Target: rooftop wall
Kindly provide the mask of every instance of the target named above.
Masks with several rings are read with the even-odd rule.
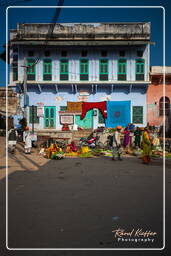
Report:
[[[162,74],[164,72],[163,67],[164,66],[152,66],[151,69],[151,74],[155,74],[153,75],[158,74]],[[165,73],[167,74],[171,74],[171,66],[166,66],[165,69]]]
[[[51,40],[145,40],[150,41],[150,23],[58,23],[54,25],[53,37],[49,38]],[[18,24],[17,29],[10,31],[10,40],[41,40],[47,38],[48,33],[51,31],[53,24],[46,24],[42,23],[38,24],[34,23],[28,23],[24,24]]]

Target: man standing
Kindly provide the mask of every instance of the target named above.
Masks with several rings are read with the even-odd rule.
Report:
[[[139,127],[138,126],[134,132],[135,139],[134,142],[136,148],[140,148],[141,146],[141,131]]]
[[[121,131],[122,127],[121,126],[117,126],[116,129],[116,131],[114,131],[113,140],[113,146],[112,144],[113,151],[113,155],[112,160],[117,160],[115,159],[122,160],[121,156],[122,152],[121,143]]]
[[[15,149],[17,141],[17,136],[18,136],[17,132],[14,128],[13,126],[8,132],[8,150],[10,153],[14,153],[15,151]]]
[[[23,134],[23,140],[25,144],[24,147],[24,151],[26,154],[30,154],[31,152],[32,144],[31,135],[29,130],[29,126],[28,128],[26,125],[25,130]]]

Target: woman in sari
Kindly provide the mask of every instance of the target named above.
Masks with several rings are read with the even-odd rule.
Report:
[[[128,128],[129,127],[126,127],[123,133],[124,134],[123,145],[124,148],[126,153],[129,153],[130,137],[130,132]]]
[[[145,128],[144,131],[142,138],[142,146],[143,152],[142,159],[144,164],[149,164],[151,161],[151,153],[152,155],[151,147],[152,145],[150,136],[147,128]]]

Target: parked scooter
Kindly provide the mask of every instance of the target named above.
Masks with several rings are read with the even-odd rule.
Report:
[[[82,138],[80,140],[80,145],[79,143],[80,148],[82,146],[87,146],[93,149],[96,148],[102,148],[104,147],[103,143],[100,142],[99,139],[101,137],[97,136],[92,136],[94,137]]]

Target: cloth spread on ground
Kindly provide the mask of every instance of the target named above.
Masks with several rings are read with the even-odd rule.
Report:
[[[86,115],[86,113],[90,110],[94,108],[96,108],[100,110],[104,118],[107,118],[107,111],[106,102],[104,101],[102,102],[83,102],[82,105],[82,110],[81,119],[83,119]]]

